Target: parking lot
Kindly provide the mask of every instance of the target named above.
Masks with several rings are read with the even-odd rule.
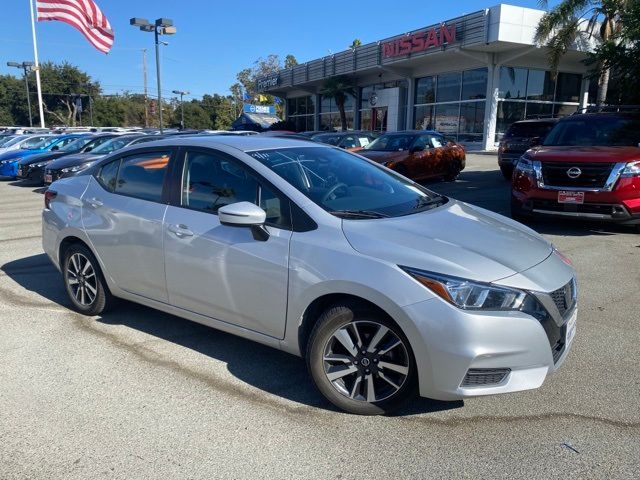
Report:
[[[392,417],[360,417],[339,412],[317,394],[302,359],[128,302],[103,317],[87,318],[70,311],[59,273],[42,253],[40,215],[44,198],[38,189],[0,181],[0,440],[0,478],[337,478],[560,478],[637,478],[640,461],[640,328],[638,322],[638,295],[640,284],[640,235],[630,228],[558,221],[541,221],[531,224],[575,262],[580,290],[577,338],[566,364],[537,391],[443,403],[419,398]],[[509,186],[498,171],[495,155],[468,155],[467,168],[456,182],[429,184],[433,190],[508,215]]]

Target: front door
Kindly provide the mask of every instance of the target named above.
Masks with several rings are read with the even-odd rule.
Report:
[[[378,132],[386,132],[387,128],[387,115],[388,107],[378,107],[372,108],[371,117],[371,130]]]
[[[265,187],[237,161],[226,154],[212,150],[193,150],[186,151],[181,177],[181,193],[176,205],[169,206],[165,218],[164,236],[166,275],[170,304],[184,309],[277,338],[283,338],[286,318],[289,249],[291,234],[288,200],[278,197]],[[265,241],[255,240],[249,228],[220,225],[216,210],[225,205],[242,201],[257,203],[267,212],[267,228],[271,236]]]
[[[122,290],[161,302],[167,302],[162,235],[164,217],[167,206],[162,201],[163,187],[171,151],[146,151],[115,160],[102,166],[96,177],[91,177],[88,187],[82,197],[82,217],[83,225],[95,251],[104,264],[105,271]]]

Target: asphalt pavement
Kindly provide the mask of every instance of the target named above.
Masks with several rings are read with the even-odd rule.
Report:
[[[40,190],[0,181],[0,479],[264,478],[349,479],[386,478],[638,478],[640,465],[640,340],[638,301],[640,289],[640,235],[627,228],[549,220],[531,224],[573,260],[578,272],[580,293],[577,334],[571,354],[563,367],[536,391],[442,403],[419,398],[392,417],[360,417],[338,412],[317,394],[301,359],[167,314],[125,302],[109,314],[91,319],[71,312],[60,276],[42,252],[40,215],[44,200]],[[508,213],[508,183],[502,179],[493,156],[468,155],[468,167],[456,183],[430,183],[432,189],[502,213]]]

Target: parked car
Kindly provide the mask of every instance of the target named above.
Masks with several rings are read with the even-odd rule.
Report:
[[[454,181],[465,167],[466,157],[464,147],[454,142],[446,140],[443,135],[435,131],[418,130],[387,133],[379,137],[362,149],[353,149],[357,153],[384,165],[413,180],[423,180],[441,177],[448,181]]]
[[[13,150],[18,150],[24,148],[30,148],[44,140],[48,138],[52,138],[54,136],[47,134],[37,134],[33,135],[30,134],[26,135],[14,135],[12,139],[3,144],[0,148],[0,154],[3,154]]]
[[[15,150],[11,150],[0,155],[0,176],[16,178],[18,173],[18,162],[23,159],[42,153],[56,151],[79,138],[82,135],[74,134],[68,135],[52,135],[42,140],[36,144],[27,148],[23,148]]]
[[[500,142],[498,150],[498,163],[501,171],[505,178],[511,179],[514,166],[520,158],[528,149],[542,144],[546,136],[556,124],[558,120],[557,118],[547,118],[543,119],[534,119],[515,122],[509,126]]]
[[[559,121],[545,139],[543,145],[528,150],[516,164],[512,184],[511,205],[513,218],[525,219],[531,216],[551,216],[565,218],[589,219],[635,225],[640,225],[640,112],[600,112],[573,115]]]
[[[44,171],[47,165],[52,161],[65,156],[77,153],[86,153],[99,146],[109,140],[120,135],[111,133],[99,134],[81,136],[74,141],[62,147],[58,150],[39,154],[24,158],[18,162],[17,178],[31,182],[35,184],[42,184],[44,181]]]
[[[321,133],[310,136],[312,140],[346,149],[351,150],[367,147],[370,143],[376,139],[378,135],[371,132],[361,131],[345,131],[347,132]]]
[[[130,145],[156,140],[163,137],[156,135],[152,136],[148,135],[128,134],[124,135],[120,134],[106,141],[97,147],[83,153],[68,155],[53,161],[45,166],[44,179],[44,184],[47,185],[58,179],[73,176],[92,166],[97,161],[103,157],[115,151]]]
[[[568,260],[533,230],[498,214],[439,195],[369,160],[329,145],[256,135],[169,138],[115,152],[77,176],[56,181],[45,194],[43,217],[43,249],[63,274],[64,284],[74,309],[86,315],[101,315],[118,296],[305,357],[312,377],[320,392],[338,407],[357,414],[378,414],[391,410],[417,389],[422,396],[444,400],[538,388],[566,359],[576,330],[576,275]]]

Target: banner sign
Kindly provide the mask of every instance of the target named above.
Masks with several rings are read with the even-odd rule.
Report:
[[[267,114],[276,115],[276,109],[274,105],[261,105],[245,104],[243,109],[244,113],[252,113]]]

